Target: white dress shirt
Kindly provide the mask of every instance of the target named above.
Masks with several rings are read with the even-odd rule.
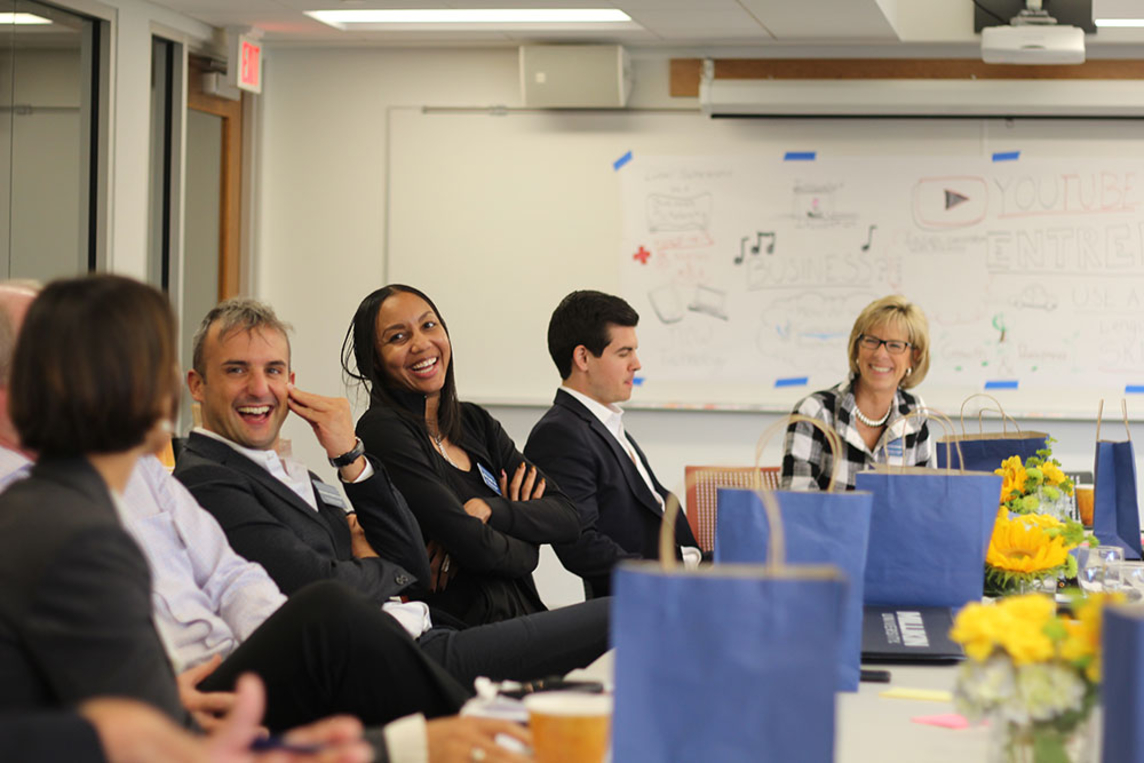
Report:
[[[662,513],[664,509],[664,500],[656,488],[650,474],[624,429],[622,420],[623,410],[615,404],[606,405],[570,387],[562,386],[561,389],[573,397],[587,408],[603,425],[633,462],[641,478],[655,499]],[[686,568],[696,568],[702,557],[700,548],[683,546],[681,552]]]
[[[24,454],[0,445],[0,491],[4,490],[13,483],[28,476],[33,463]]]
[[[287,599],[260,565],[247,561],[232,551],[220,526],[153,455],[139,459],[123,494],[114,501],[123,526],[142,549],[152,574],[152,606],[155,626],[177,673],[211,658],[215,653],[226,657]],[[5,486],[29,474],[31,463],[22,454],[0,447],[0,485]]]
[[[318,513],[318,505],[309,473],[305,465],[292,459],[281,457],[276,451],[247,448],[204,428],[195,427],[193,431],[224,443],[262,467],[297,494],[311,509]],[[416,640],[433,627],[428,607],[424,602],[405,602],[395,599],[382,605],[382,610],[391,616]],[[366,458],[366,467],[353,483],[363,482],[375,474],[372,466]]]

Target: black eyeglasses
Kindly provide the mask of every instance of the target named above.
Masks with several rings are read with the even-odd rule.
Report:
[[[864,334],[859,337],[858,344],[864,348],[873,351],[877,351],[881,345],[885,345],[888,352],[893,355],[899,355],[903,353],[912,346],[910,342],[895,340],[886,340]]]

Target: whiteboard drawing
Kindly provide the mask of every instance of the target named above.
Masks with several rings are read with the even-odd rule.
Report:
[[[765,251],[768,255],[774,254],[776,241],[776,235],[774,231],[766,232],[758,232],[757,230],[756,235],[755,243],[748,247],[749,236],[741,237],[739,253],[732,262],[737,265],[741,265],[747,255],[749,249],[751,256],[758,256],[762,250],[762,242],[765,237],[768,241]]]
[[[726,292],[708,286],[698,285],[695,290],[692,302],[687,306],[690,311],[702,313],[725,321],[729,320],[726,309]]]
[[[648,194],[646,205],[647,228],[650,232],[708,230],[711,218],[712,196],[709,192],[687,197],[662,194]]]
[[[674,284],[667,284],[648,292],[648,297],[659,320],[665,324],[672,324],[681,321],[684,316],[684,308],[683,301]]]
[[[912,208],[915,225],[925,230],[941,230],[968,227],[981,222],[985,217],[989,199],[987,184],[983,177],[963,176],[924,177],[917,181],[912,190]]]
[[[1012,304],[1016,307],[1050,312],[1056,309],[1058,305],[1058,299],[1048,292],[1045,286],[1036,282],[1025,287],[1023,291],[1012,300]]]
[[[639,310],[657,315],[641,333],[641,357],[663,383],[765,385],[785,376],[807,377],[810,390],[830,386],[846,373],[846,343],[855,317],[870,300],[898,292],[921,307],[930,321],[932,361],[924,392],[939,400],[948,390],[979,390],[992,380],[1018,380],[1021,390],[1036,388],[1049,409],[1082,388],[1144,385],[1144,183],[1133,180],[1144,172],[1144,162],[1123,159],[1094,169],[1092,160],[1053,159],[995,164],[985,155],[971,158],[857,157],[794,165],[758,156],[643,157],[646,172],[623,179],[625,205],[622,291]],[[658,248],[645,269],[629,258],[649,238],[677,244],[662,255]]]
[[[796,184],[793,194],[793,206],[792,213],[795,218],[807,218],[815,220],[827,219],[834,215],[835,203],[834,193],[836,186],[831,183],[809,183],[805,182]]]

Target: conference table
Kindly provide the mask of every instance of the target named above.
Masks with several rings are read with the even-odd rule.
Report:
[[[838,693],[836,708],[835,763],[971,763],[987,760],[988,728],[980,725],[958,730],[914,723],[911,718],[955,712],[951,703],[922,700],[884,698],[879,695],[888,689],[901,688],[952,691],[956,672],[956,665],[913,666],[915,665],[871,666],[891,671],[891,683],[862,683],[857,693]],[[595,680],[611,685],[613,670],[613,652],[608,652],[587,668],[568,674],[570,679]]]

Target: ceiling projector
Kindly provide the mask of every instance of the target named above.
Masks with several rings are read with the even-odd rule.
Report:
[[[984,27],[981,32],[981,42],[982,58],[985,63],[1037,65],[1054,64],[1080,64],[1085,62],[1085,48],[1084,31],[1078,27],[1066,25],[1036,24]]]

